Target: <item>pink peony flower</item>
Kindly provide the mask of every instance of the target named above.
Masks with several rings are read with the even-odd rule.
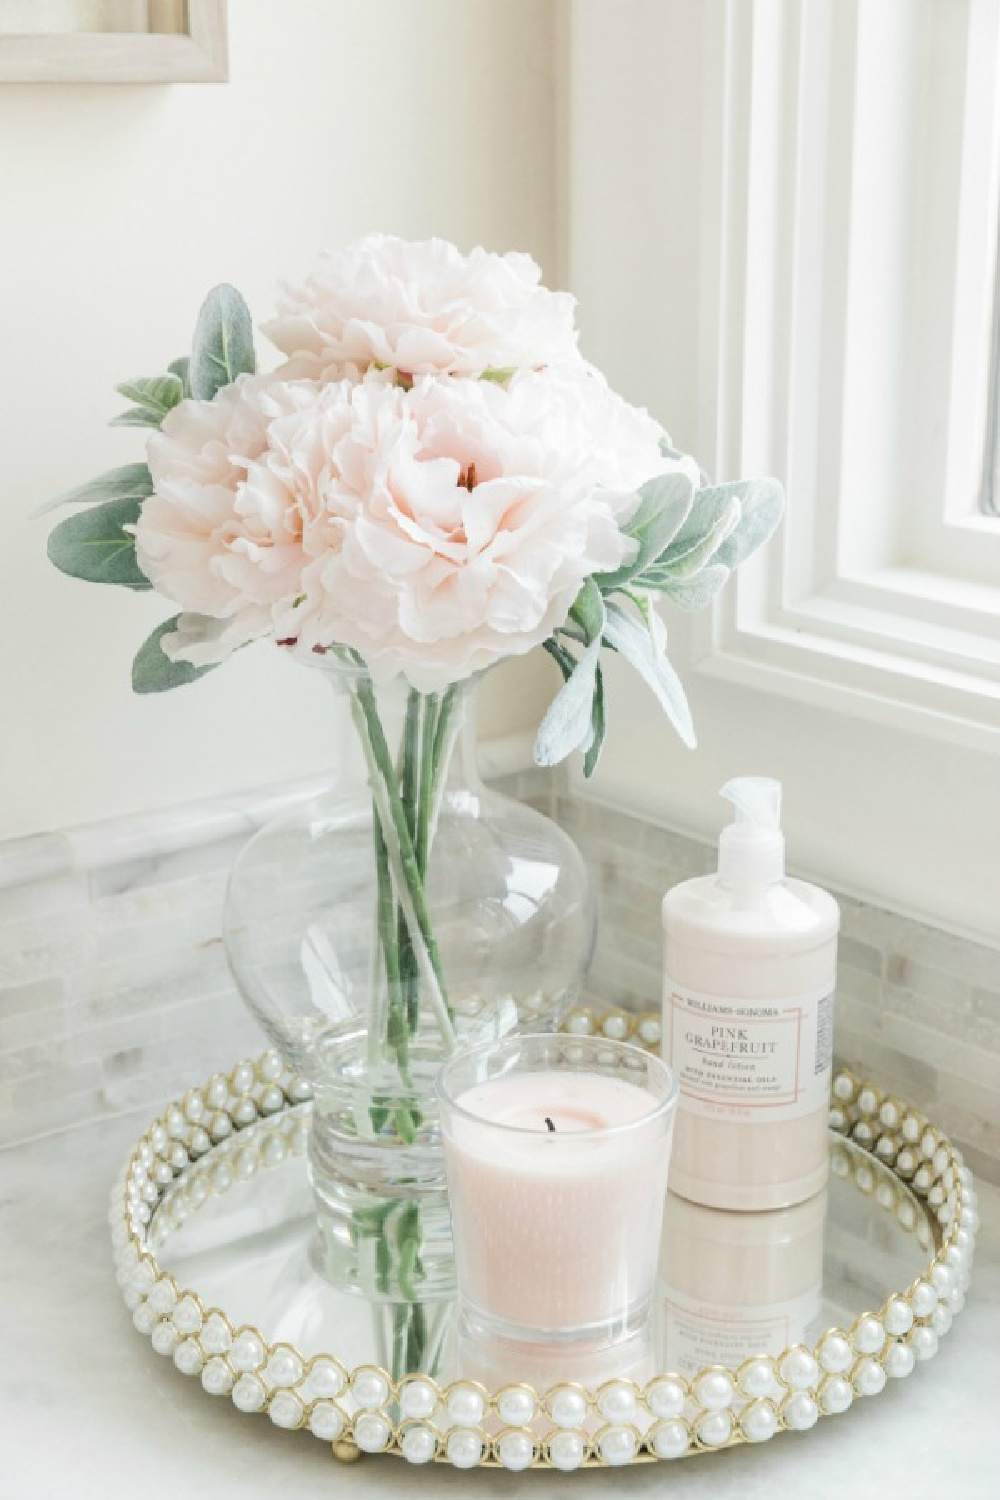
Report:
[[[274,604],[294,596],[303,567],[301,514],[287,503],[286,491],[275,494],[259,482],[251,492],[246,487],[247,470],[266,448],[269,425],[277,417],[308,406],[316,397],[309,384],[279,384],[265,377],[241,376],[209,402],[185,400],[172,410],[146,446],[155,492],[144,502],[136,529],[136,559],[154,587],[187,611],[217,620],[212,641],[202,641],[187,621],[183,657],[198,665],[221,660],[238,647],[270,631]]]
[[[479,247],[464,255],[443,239],[413,242],[373,233],[336,252],[326,254],[300,289],[287,288],[276,318],[264,326],[265,334],[293,361],[294,372],[330,380],[342,377],[348,365],[389,367],[414,377],[429,373],[477,377],[490,370],[530,369],[578,359],[573,297],[541,287],[539,267],[523,253],[493,254]]]

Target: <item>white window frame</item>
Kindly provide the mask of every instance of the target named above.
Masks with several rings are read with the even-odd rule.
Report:
[[[951,44],[934,69],[921,68],[921,48],[937,46],[934,6],[901,0],[856,6],[837,0],[738,0],[724,9],[722,93],[717,141],[720,192],[702,222],[704,249],[718,246],[717,281],[705,276],[701,360],[715,375],[714,399],[702,404],[702,446],[720,476],[772,471],[785,478],[790,501],[785,524],[763,559],[747,568],[695,633],[695,661],[704,674],[794,696],[983,750],[1000,746],[1000,524],[979,509],[986,422],[1000,158],[1000,10],[992,0],[949,0],[965,22],[963,48]],[[928,98],[915,98],[915,79],[935,78]],[[910,274],[901,284],[898,267],[905,256]]]
[[[952,255],[951,278],[922,337],[966,372],[955,330],[975,322],[971,291],[992,292],[954,259],[975,205],[971,167],[954,183],[935,238],[921,244],[889,318],[879,302],[902,231],[867,254],[866,228],[885,208],[871,184],[919,181],[938,192],[973,104],[968,90],[950,143],[898,178],[893,154],[906,145],[907,79],[928,77],[913,65],[936,0],[618,0],[567,0],[559,5],[565,62],[560,220],[567,283],[579,298],[584,351],[628,398],[647,405],[716,478],[773,473],[785,482],[789,505],[779,534],[728,584],[712,613],[688,617],[666,608],[671,656],[687,687],[700,744],[694,756],[678,744],[648,693],[616,662],[607,671],[610,729],[600,770],[589,783],[574,765],[572,790],[711,841],[725,818],[717,789],[734,774],[776,774],[784,783],[791,867],[836,889],[987,942],[1000,943],[1000,577],[984,550],[998,522],[977,516],[979,580],[960,577],[932,536],[918,552],[914,538],[955,520],[943,483],[966,404],[915,380],[912,304],[937,257]],[[995,56],[981,40],[996,0],[943,0],[959,23],[948,52],[951,95],[973,62]],[[895,111],[881,145],[863,114],[877,63],[898,24],[910,41],[876,79],[878,103]],[[939,441],[908,470],[900,462],[899,438],[930,431],[928,411]],[[981,203],[980,267],[994,254],[995,200]],[[885,421],[900,388],[906,392],[905,421]],[[968,440],[966,473],[982,459]],[[966,491],[959,507],[967,519],[976,498]]]

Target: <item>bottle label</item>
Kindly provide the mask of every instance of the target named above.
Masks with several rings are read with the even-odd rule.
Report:
[[[679,1078],[682,1104],[688,1113],[707,1118],[770,1122],[808,1115],[828,1105],[832,1066],[834,991],[826,989],[792,999],[771,1002],[721,999],[681,987],[667,978],[664,1011],[664,1055]]]
[[[688,1296],[672,1288],[667,1288],[662,1306],[662,1338],[664,1366],[686,1377],[694,1376],[707,1366],[716,1364],[736,1368],[749,1358],[762,1355],[777,1357],[792,1345],[805,1341],[810,1325],[816,1322],[820,1311],[821,1295],[818,1287],[779,1304],[731,1307],[710,1304]]]

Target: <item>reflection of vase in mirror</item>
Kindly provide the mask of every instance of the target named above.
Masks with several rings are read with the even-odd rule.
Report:
[[[668,1193],[661,1261],[660,1312],[661,1355],[667,1369],[688,1376],[712,1364],[736,1368],[745,1360],[760,1355],[775,1355],[806,1340],[808,1330],[820,1316],[827,1189],[788,1209],[755,1213],[709,1209]]]
[[[226,950],[242,997],[293,1069],[311,1084],[315,1101],[309,1155],[318,1212],[317,1269],[337,1285],[353,1286],[370,1298],[417,1301],[447,1295],[454,1286],[451,1234],[433,1078],[454,1048],[502,1035],[516,1026],[547,1031],[576,999],[592,949],[595,911],[580,852],[556,824],[542,814],[484,786],[477,775],[472,681],[421,694],[400,681],[378,686],[362,668],[316,660],[331,682],[351,732],[330,791],[260,831],[243,850],[230,879],[225,920]]]

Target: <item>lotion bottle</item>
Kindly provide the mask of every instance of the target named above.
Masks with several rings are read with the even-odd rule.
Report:
[[[721,832],[717,875],[686,881],[666,893],[662,909],[665,938],[663,1055],[679,1077],[680,1093],[670,1168],[670,1191],[708,1207],[755,1211],[787,1207],[818,1194],[827,1181],[827,1115],[832,1066],[833,1014],[839,910],[833,898],[819,887],[784,877],[784,841],[780,828],[781,783],[767,778],[745,777],[728,782],[720,793],[736,806],[736,821]]]

